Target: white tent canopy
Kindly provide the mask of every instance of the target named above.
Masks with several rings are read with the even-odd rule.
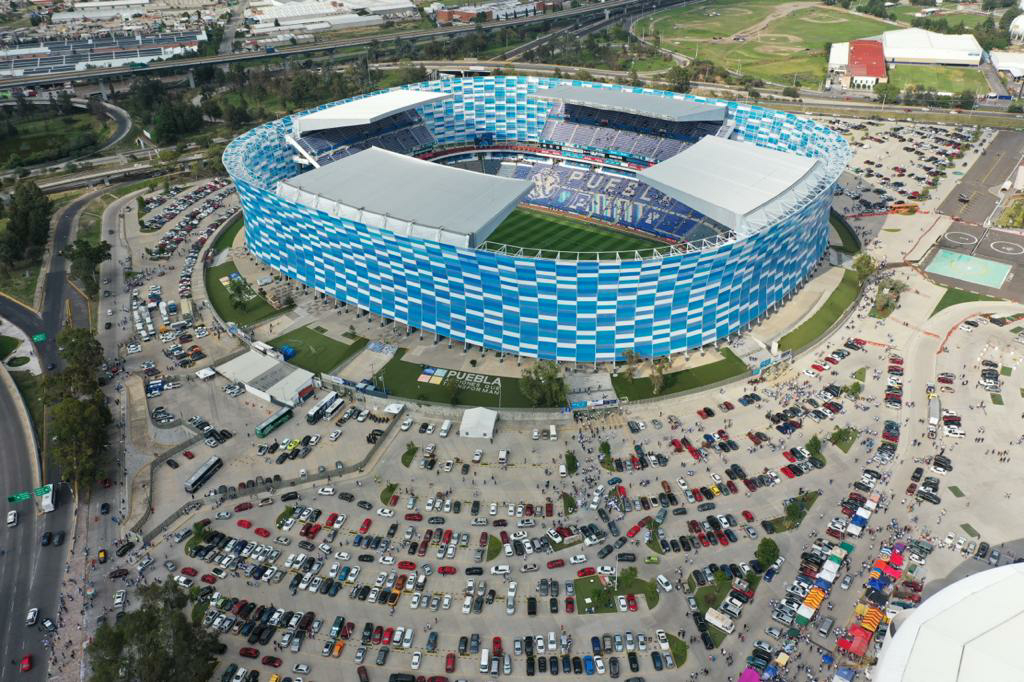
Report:
[[[459,432],[460,436],[470,438],[481,438],[492,439],[498,414],[496,411],[480,407],[467,409],[464,413],[462,421],[460,425]]]

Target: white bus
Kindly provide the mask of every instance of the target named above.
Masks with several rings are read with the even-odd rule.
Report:
[[[314,424],[322,418],[327,410],[338,397],[338,393],[333,391],[329,393],[310,410],[307,414],[307,424]]]
[[[344,398],[338,396],[336,400],[325,410],[323,417],[325,419],[329,419],[333,417],[337,412],[343,406],[345,402]]]
[[[53,485],[47,485],[48,490],[40,498],[41,505],[43,512],[47,513],[55,511],[56,505],[56,501],[54,487]]]

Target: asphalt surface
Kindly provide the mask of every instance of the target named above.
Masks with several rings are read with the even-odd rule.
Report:
[[[12,507],[19,511],[19,525],[11,529],[4,528],[5,536],[0,544],[4,553],[0,558],[0,679],[43,680],[47,677],[47,657],[42,645],[43,635],[38,629],[25,627],[25,617],[30,608],[40,608],[39,622],[48,617],[57,622],[57,600],[62,572],[66,562],[66,547],[41,547],[40,540],[42,532],[64,530],[70,538],[72,512],[70,495],[67,486],[59,486],[56,512],[37,515],[29,502],[17,503]],[[71,301],[72,319],[76,326],[88,326],[88,304],[68,283],[65,274],[66,260],[59,253],[68,245],[74,216],[105,188],[81,197],[62,209],[57,220],[53,252],[44,282],[45,290],[42,318],[25,307],[6,298],[0,298],[0,314],[30,335],[45,332],[48,340],[35,346],[43,365],[60,364],[55,339],[66,319],[67,300]],[[0,490],[5,498],[12,493],[29,490],[36,486],[31,459],[36,455],[17,445],[26,442],[15,396],[0,388],[0,441],[8,445],[0,458]],[[21,674],[11,661],[19,661],[26,653],[33,656],[33,671]],[[60,481],[60,471],[51,465],[44,475],[45,482]]]
[[[938,212],[968,223],[981,224],[989,217],[999,201],[998,190],[1020,160],[1024,146],[1024,133],[1001,131],[996,135],[985,154],[974,163],[939,207]],[[958,198],[961,194],[968,198],[968,202],[963,202]]]

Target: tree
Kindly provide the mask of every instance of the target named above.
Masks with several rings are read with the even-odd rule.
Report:
[[[821,440],[817,435],[813,435],[807,442],[805,446],[811,457],[820,457],[822,452],[822,445]]]
[[[691,79],[689,70],[680,66],[679,64],[674,64],[670,69],[667,75],[667,80],[672,91],[680,93],[686,93],[690,91],[691,87]]]
[[[766,568],[772,565],[779,558],[779,548],[776,542],[769,538],[764,538],[759,543],[755,552],[755,558]]]
[[[650,377],[652,385],[652,395],[660,395],[661,392],[664,386],[664,370],[666,362],[666,358],[658,358],[652,361],[652,371]]]
[[[794,99],[799,98],[799,91],[796,87],[788,86],[783,89],[781,94],[786,97],[792,98]]]
[[[232,307],[245,311],[249,297],[248,294],[248,288],[245,283],[241,278],[232,278],[229,282],[228,287],[229,299]]]
[[[50,439],[50,453],[61,468],[63,478],[76,483],[90,484],[97,476],[99,460],[103,453],[107,439],[107,429],[112,420],[110,412],[106,405],[104,394],[98,390],[89,399],[80,399],[68,395],[51,408],[47,434]]]
[[[41,251],[48,240],[50,228],[50,220],[53,208],[50,200],[32,180],[22,180],[17,183],[7,211],[9,220],[6,231],[15,235],[16,243],[22,249],[19,258],[32,256]]]
[[[127,612],[113,624],[106,623],[100,627],[88,649],[92,670],[89,682],[102,682],[128,680],[143,682],[161,682],[165,680],[208,680],[218,664],[215,655],[219,647],[217,636],[196,623],[190,622],[183,611],[188,602],[188,596],[171,581],[140,587],[138,594],[143,602],[139,609]]]
[[[520,389],[524,396],[531,402],[534,407],[564,407],[567,402],[567,388],[559,367],[554,361],[539,361],[534,366],[523,370],[520,382]]]
[[[857,275],[859,283],[863,283],[877,271],[877,263],[870,255],[862,253],[855,258],[853,262],[853,268]]]
[[[633,349],[626,349],[623,353],[623,357],[625,361],[625,365],[623,370],[627,378],[631,380],[634,378],[638,363],[638,357]]]
[[[70,274],[81,282],[86,294],[91,298],[96,298],[99,292],[99,282],[97,278],[97,269],[100,264],[110,259],[111,245],[104,240],[94,244],[82,238],[78,238],[65,251],[65,256],[71,264]]]
[[[851,384],[844,387],[845,393],[854,401],[858,400],[863,390],[863,384],[860,382],[855,382]]]

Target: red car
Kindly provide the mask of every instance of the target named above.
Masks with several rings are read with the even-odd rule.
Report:
[[[182,454],[185,458],[189,459],[193,459],[194,458],[194,454],[193,452],[189,450],[185,450]]]
[[[211,585],[216,584],[216,577],[210,574],[205,574],[201,576],[201,581]]]
[[[708,547],[710,543],[707,539],[705,533],[701,532],[697,536],[699,541],[704,548]]]
[[[264,528],[255,528],[254,533],[261,537],[265,538],[270,537],[271,534],[270,531]]]
[[[234,511],[237,513],[243,512],[252,509],[253,507],[252,503],[248,502],[244,502],[239,504],[234,507]]]
[[[786,477],[791,479],[794,478],[794,475],[790,470],[788,466],[784,466],[786,467],[781,467],[780,470],[784,475]]]
[[[754,516],[751,512],[747,510],[743,510],[742,515],[745,520],[749,522],[753,522],[755,520]]]
[[[20,672],[28,672],[32,670],[32,659],[31,655],[25,655],[20,662]]]
[[[388,505],[393,507],[393,506],[397,505],[398,501],[399,501],[399,497],[397,494],[393,494],[390,499]]]
[[[446,657],[445,668],[446,673],[454,673],[455,669],[456,662],[456,658],[454,652],[449,652]]]
[[[811,365],[811,369],[817,372],[821,372],[825,371],[825,367],[819,364],[816,364],[816,363]]]
[[[577,574],[580,578],[592,576],[596,573],[596,569],[593,567],[586,567],[579,570]]]
[[[184,567],[181,569],[181,573],[187,576],[194,577],[198,574],[195,568],[189,567]]]
[[[310,529],[307,537],[311,540],[315,538],[317,534],[321,531],[323,527],[319,523],[315,523]]]
[[[738,488],[733,480],[726,481],[726,486],[732,494],[738,494]]]
[[[452,575],[456,573],[457,569],[453,566],[447,565],[443,565],[445,566],[441,566],[437,569],[439,574],[444,575]]]
[[[261,660],[262,664],[276,668],[280,667],[282,663],[281,659],[275,656],[266,655]]]
[[[494,636],[492,640],[492,647],[491,654],[494,656],[501,656],[503,652],[502,647],[502,641],[500,636]]]
[[[257,649],[250,647],[242,647],[239,652],[240,656],[254,659],[259,657],[259,652]]]
[[[489,541],[489,534],[485,531],[480,534],[479,541],[479,547],[483,548],[487,546]]]
[[[638,610],[637,601],[634,594],[626,594],[627,607],[630,612],[634,612]]]
[[[362,523],[359,530],[359,534],[363,534],[367,533],[370,528],[372,524],[372,519],[366,518]]]
[[[402,570],[415,570],[417,565],[413,562],[405,560],[407,561],[400,561],[398,564],[398,568]]]
[[[565,612],[570,614],[575,612],[575,601],[573,596],[567,596],[565,599]]]
[[[404,519],[408,521],[422,521],[423,517],[421,513],[415,512],[405,513]]]
[[[386,645],[391,643],[394,635],[395,628],[390,626],[383,631],[381,639],[382,644]]]
[[[383,626],[377,625],[374,630],[372,636],[371,640],[374,645],[380,644],[382,639],[383,631]]]
[[[693,493],[695,501],[698,502],[703,502],[703,495],[699,488],[691,488],[691,492]]]
[[[792,454],[790,450],[785,450],[783,453],[784,458],[788,461],[791,462],[795,462],[797,461],[796,457]]]
[[[236,521],[236,525],[241,528],[248,529],[252,527],[251,521],[244,519],[240,519]]]
[[[325,527],[332,528],[337,520],[339,514],[332,512],[327,518],[325,523]]]
[[[565,561],[562,559],[554,559],[556,560],[551,560],[547,562],[547,569],[553,569],[562,567],[565,565]]]

